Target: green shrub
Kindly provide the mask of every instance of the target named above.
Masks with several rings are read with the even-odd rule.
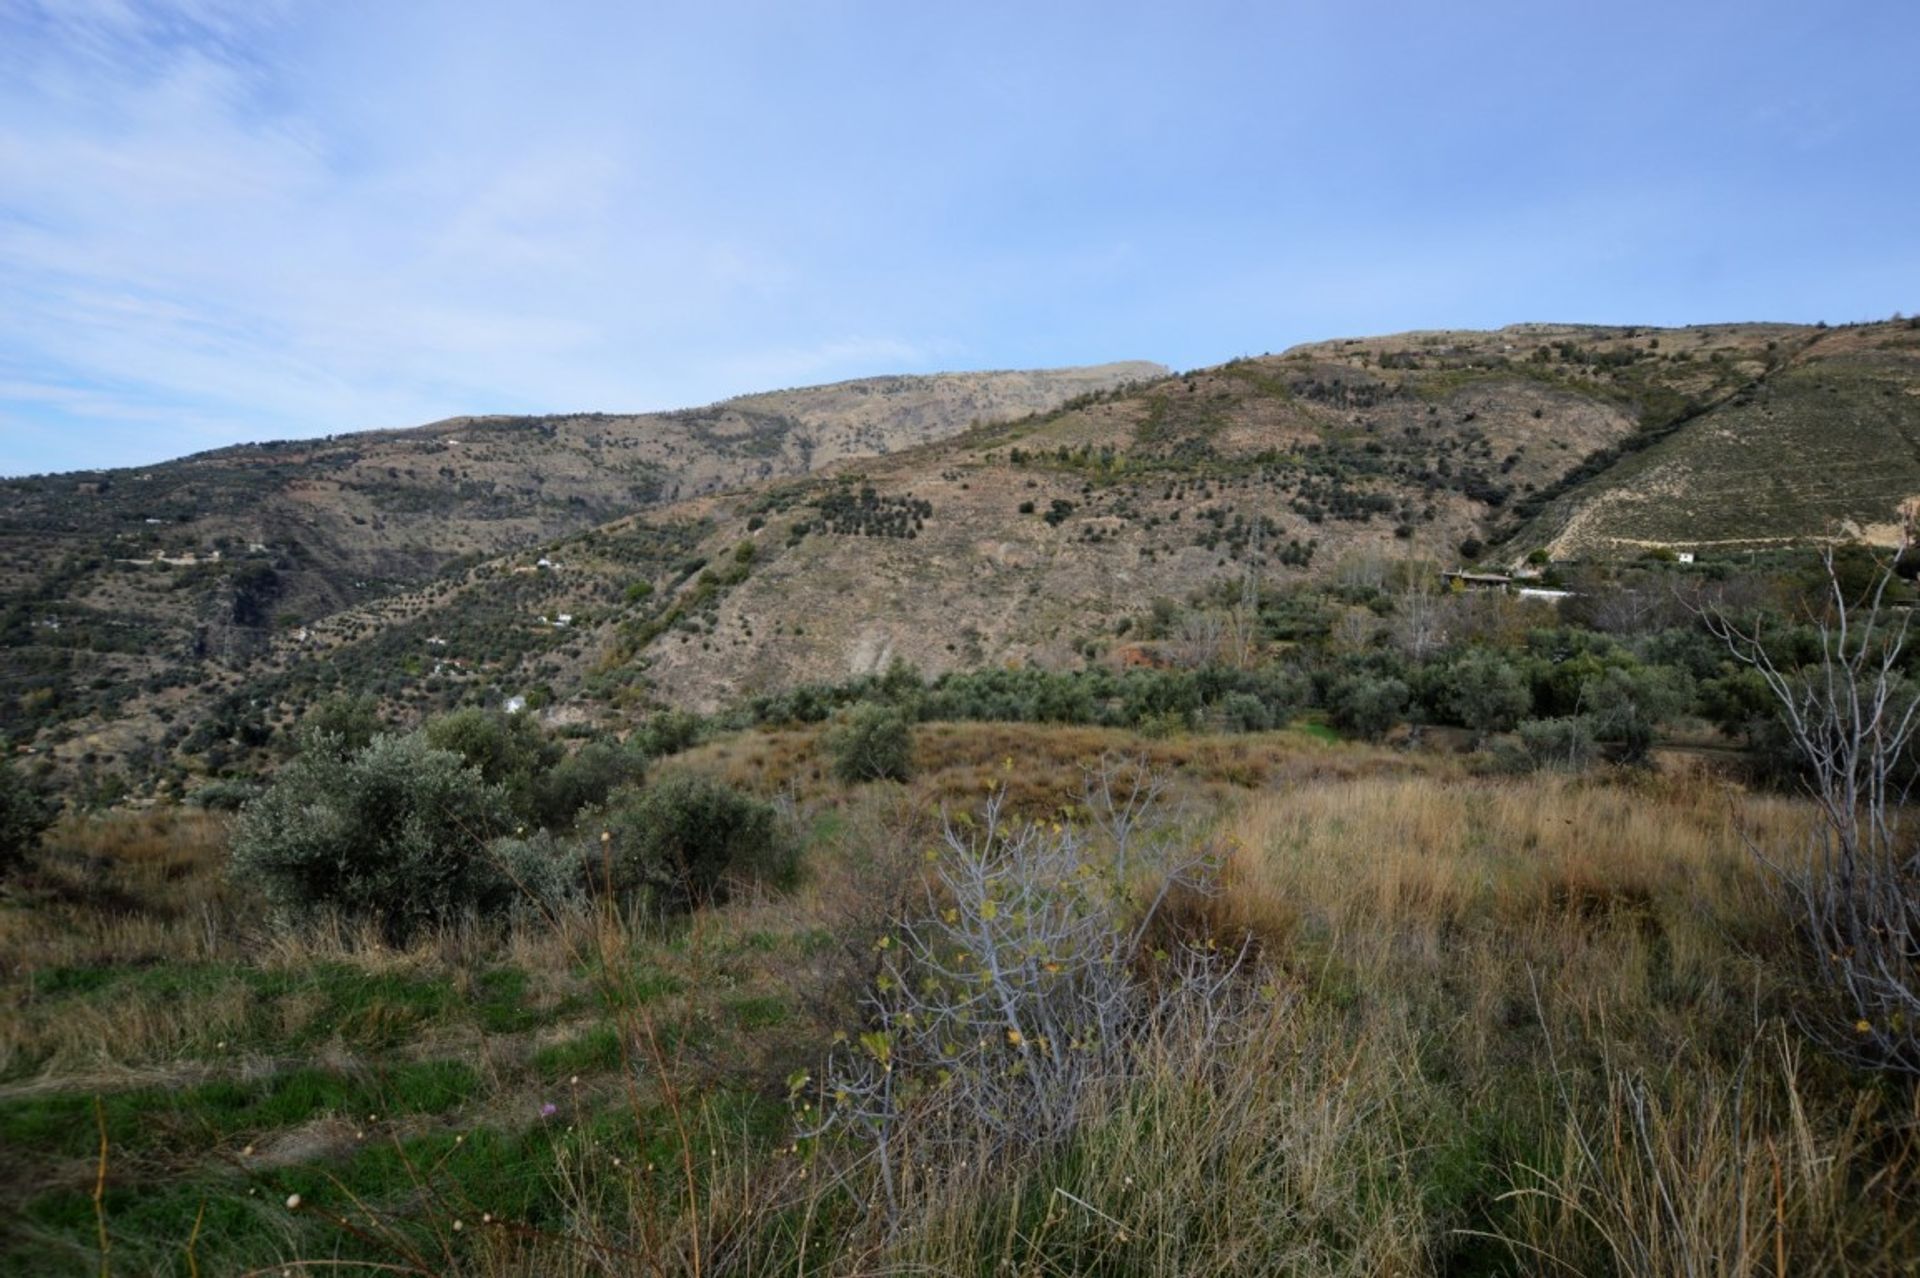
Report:
[[[331,748],[344,755],[350,755],[366,747],[385,728],[378,711],[378,699],[370,694],[351,696],[340,694],[325,699],[308,711],[301,724],[302,749]],[[330,748],[320,745],[321,737],[334,742]]]
[[[1274,726],[1274,717],[1266,703],[1251,693],[1233,692],[1221,700],[1220,709],[1226,727],[1231,731],[1242,732],[1266,731]]]
[[[496,839],[488,846],[487,857],[513,889],[506,906],[511,917],[537,921],[579,899],[585,879],[583,851],[576,845],[562,844],[544,829],[530,836],[512,836]]]
[[[494,914],[512,902],[514,887],[485,853],[488,843],[513,823],[505,787],[490,784],[455,753],[434,748],[420,735],[381,738],[348,759],[321,752],[303,754],[283,767],[268,790],[244,808],[234,830],[231,868],[236,879],[257,885],[275,908],[296,922],[330,911],[376,924],[390,942],[403,942],[419,928],[467,913]]]
[[[877,780],[907,780],[911,773],[912,733],[906,718],[897,710],[879,704],[862,704],[851,710],[843,720],[826,734],[825,743],[831,757],[834,774],[841,780],[850,783]]]
[[[30,782],[5,761],[0,761],[0,879],[13,874],[30,863],[42,836],[54,819],[55,807]]]
[[[567,827],[581,810],[603,804],[611,793],[622,786],[640,782],[645,770],[645,756],[638,749],[610,741],[597,740],[585,743],[578,751],[560,761],[535,781],[534,815],[539,824],[554,831]]]
[[[1611,667],[1582,683],[1581,702],[1591,717],[1596,737],[1617,745],[1622,762],[1639,763],[1647,758],[1659,726],[1683,713],[1692,701],[1692,685],[1683,671],[1658,667]]]
[[[1483,738],[1490,733],[1511,730],[1532,708],[1532,694],[1520,673],[1499,656],[1482,649],[1476,649],[1454,663],[1448,671],[1445,699],[1448,710],[1463,725]]]
[[[480,773],[486,783],[503,787],[516,817],[524,823],[538,822],[538,793],[546,772],[562,759],[562,746],[552,741],[531,716],[470,707],[426,722],[421,731],[427,743],[435,749],[452,752]]]
[[[781,877],[788,869],[773,807],[705,775],[673,771],[642,788],[617,794],[604,816],[614,891],[626,896],[643,896],[661,909],[682,910],[722,899],[729,877]]]
[[[648,758],[659,758],[675,754],[698,742],[704,724],[700,717],[689,712],[669,710],[656,714],[634,733],[629,743]]]
[[[1408,686],[1398,678],[1356,673],[1342,677],[1333,684],[1328,693],[1328,708],[1335,726],[1369,739],[1377,739],[1402,720],[1410,696]]]
[[[1138,719],[1137,728],[1141,735],[1153,739],[1167,739],[1191,730],[1193,726],[1193,717],[1190,711],[1178,708],[1169,708],[1145,713]]]
[[[199,787],[188,796],[186,801],[207,811],[237,812],[247,803],[260,795],[261,787],[253,782],[237,779],[219,779]]]
[[[1527,721],[1519,725],[1520,746],[1530,770],[1580,771],[1591,765],[1597,754],[1592,722],[1584,716],[1562,717]]]

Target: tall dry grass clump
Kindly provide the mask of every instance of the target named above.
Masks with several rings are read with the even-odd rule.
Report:
[[[22,886],[15,908],[0,911],[0,971],[14,973],[63,964],[205,959],[233,951],[243,901],[225,879],[226,819],[218,814],[178,808],[159,808],[148,811],[69,817],[52,828],[30,879]]]
[[[1778,1025],[1760,1033],[1734,1059],[1654,1072],[1607,1066],[1604,1094],[1583,1100],[1562,1096],[1563,1124],[1543,1163],[1516,1171],[1509,1236],[1523,1257],[1565,1273],[1592,1272],[1598,1260],[1606,1272],[1732,1278],[1749,1275],[1891,1273],[1910,1265],[1918,1221],[1911,1211],[1911,1168],[1876,1166],[1887,1132],[1904,1128],[1909,1142],[1916,1114],[1887,1114],[1886,1098],[1867,1091],[1839,1104],[1815,1084],[1794,1036]]]
[[[1356,1021],[1409,1025],[1421,1075],[1446,1079],[1447,1110],[1494,1116],[1514,1134],[1489,1151],[1488,1173],[1508,1186],[1464,1231],[1503,1242],[1521,1266],[1570,1273],[1752,1274],[1790,1272],[1879,1272],[1915,1245],[1899,1214],[1913,1203],[1916,1126],[1910,1102],[1801,1055],[1789,1025],[1808,992],[1777,942],[1791,924],[1747,840],[1791,847],[1814,819],[1803,803],[1637,777],[1625,782],[1539,777],[1467,784],[1403,778],[1363,780],[1252,800],[1231,823],[1237,847],[1220,907],[1227,922],[1266,936],[1304,983],[1348,1004]]]

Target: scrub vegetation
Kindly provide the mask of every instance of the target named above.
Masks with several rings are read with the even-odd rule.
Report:
[[[213,1273],[272,1268],[488,1274],[994,1272],[1081,1273],[1883,1273],[1913,1267],[1919,1118],[1910,1079],[1829,1052],[1806,1028],[1832,1019],[1833,994],[1795,953],[1793,913],[1754,846],[1802,865],[1816,807],[1689,772],[1616,766],[1506,776],[1475,769],[1472,756],[1388,749],[1298,729],[1143,738],[1121,727],[951,722],[914,727],[912,780],[841,781],[831,726],[719,732],[659,760],[532,846],[549,859],[573,846],[578,878],[526,909],[473,907],[396,933],[352,902],[288,920],[248,874],[229,873],[235,819],[187,807],[63,820],[0,919],[7,999],[0,1099],[9,1272]],[[661,894],[673,876],[622,878],[622,829],[676,821],[740,852],[654,857],[725,893]],[[647,797],[687,816],[640,821]],[[405,738],[377,737],[356,758],[379,758]]]

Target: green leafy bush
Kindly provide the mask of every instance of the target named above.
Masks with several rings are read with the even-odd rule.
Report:
[[[515,816],[525,823],[539,820],[539,791],[546,772],[562,759],[562,750],[529,715],[470,707],[429,721],[421,729],[427,743],[436,749],[452,752],[478,771],[486,783],[504,788]]]
[[[1622,762],[1639,763],[1647,758],[1659,726],[1683,713],[1692,701],[1692,685],[1683,671],[1657,667],[1612,667],[1584,682],[1581,697],[1599,739],[1618,745]]]
[[[553,831],[567,827],[581,810],[603,804],[610,794],[622,786],[638,783],[645,772],[645,755],[638,749],[610,741],[589,741],[536,779],[534,789],[534,815],[539,824]]]
[[[1251,693],[1233,692],[1224,697],[1220,704],[1221,713],[1226,727],[1233,731],[1242,732],[1264,731],[1275,726],[1273,714],[1265,702]]]
[[[342,754],[350,755],[366,747],[385,727],[379,714],[377,699],[371,693],[354,696],[338,694],[320,702],[305,714],[302,726],[302,749],[331,748]],[[330,747],[321,747],[319,738],[325,738],[335,743]]]
[[[682,910],[721,900],[731,876],[780,878],[788,871],[776,813],[770,805],[707,776],[686,772],[671,772],[640,789],[617,794],[604,816],[613,890],[625,896],[642,896],[661,909]]]
[[[1591,765],[1597,754],[1592,722],[1584,716],[1567,716],[1547,719],[1530,720],[1519,725],[1520,746],[1529,770],[1580,771]]]
[[[1482,649],[1475,649],[1453,664],[1448,673],[1446,699],[1448,709],[1462,724],[1483,738],[1490,733],[1510,730],[1532,710],[1532,694],[1520,673],[1500,656]]]
[[[699,716],[685,711],[668,710],[654,715],[634,733],[629,743],[648,758],[661,758],[685,750],[697,742],[704,724]]]
[[[56,816],[54,806],[24,777],[4,761],[0,761],[0,877],[11,875],[29,863],[45,831]]]
[[[268,790],[244,808],[233,832],[232,871],[236,879],[258,885],[273,906],[297,922],[332,910],[350,919],[374,922],[390,942],[403,942],[422,927],[468,913],[497,914],[512,902],[514,886],[487,854],[487,844],[513,824],[506,788],[489,783],[457,754],[432,747],[420,734],[406,737],[382,736],[348,759],[321,752],[303,754],[283,767]]]
[[[515,835],[496,839],[488,847],[486,856],[513,889],[506,906],[511,917],[537,921],[578,899],[585,881],[583,852],[577,845],[562,843],[544,829],[530,836]]]
[[[879,704],[863,704],[850,711],[844,720],[828,732],[825,743],[830,754],[835,776],[848,783],[876,780],[907,780],[911,773],[912,733],[906,718],[897,710]]]
[[[1356,672],[1338,679],[1328,691],[1328,708],[1335,726],[1370,739],[1377,739],[1402,720],[1410,696],[1407,684],[1397,678]]]
[[[188,802],[207,811],[237,812],[262,792],[261,786],[253,782],[239,779],[221,779],[212,781],[193,791],[188,797]]]

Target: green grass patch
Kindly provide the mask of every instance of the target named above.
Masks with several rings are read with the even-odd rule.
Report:
[[[1315,719],[1300,719],[1289,725],[1293,731],[1322,743],[1338,743],[1341,739],[1339,733],[1325,722]]]
[[[724,1005],[727,1012],[742,1029],[753,1030],[769,1028],[785,1023],[790,1018],[790,1010],[782,999],[772,996],[752,996],[728,1000]]]
[[[475,993],[474,1014],[481,1028],[490,1033],[518,1033],[535,1027],[546,1018],[528,1003],[528,974],[510,965],[485,970],[475,978]]]
[[[478,1089],[478,1076],[463,1062],[441,1060],[406,1063],[364,1076],[309,1066],[250,1081],[219,1080],[181,1089],[146,1087],[98,1096],[84,1094],[64,1093],[0,1102],[0,1140],[12,1154],[36,1160],[92,1157],[97,1151],[103,1122],[109,1151],[165,1151],[174,1155],[207,1150],[238,1139],[336,1114],[437,1114],[456,1108]]]
[[[260,974],[235,963],[170,963],[156,966],[112,965],[84,965],[53,967],[29,977],[33,1000],[40,1002],[56,1002],[130,993],[158,999],[176,999],[214,992],[223,985],[252,980]]]
[[[602,1073],[618,1069],[622,1065],[619,1034],[613,1025],[601,1024],[583,1034],[539,1049],[532,1056],[530,1063],[535,1078],[552,1080],[588,1073]]]
[[[563,1234],[582,1206],[604,1217],[623,1213],[633,1201],[656,1202],[673,1211],[685,1193],[675,1126],[662,1111],[613,1107],[587,1112],[562,1110],[550,1118],[539,1117],[540,1096],[531,1095],[525,1124],[428,1133],[405,1141],[372,1141],[337,1163],[294,1166],[249,1177],[223,1171],[167,1182],[126,1180],[111,1169],[103,1205],[115,1273],[185,1272],[189,1239],[199,1273],[231,1273],[298,1259],[401,1263],[408,1251],[461,1265],[485,1215],[536,1230]],[[0,1271],[21,1275],[93,1272],[100,1268],[91,1184],[39,1193],[24,1204],[18,1227],[0,1241]],[[712,1173],[710,1141],[720,1132],[737,1154],[741,1142],[754,1157],[787,1134],[785,1107],[744,1092],[721,1090],[703,1100],[690,1120],[695,1175],[703,1181]],[[300,1210],[287,1210],[287,1196],[300,1194]],[[355,1231],[340,1228],[335,1217],[352,1220]],[[562,1165],[574,1169],[565,1180],[554,1173]]]
[[[217,1016],[204,1017],[205,1030],[188,1049],[201,1057],[251,1049],[283,1056],[334,1040],[359,1052],[379,1052],[419,1038],[429,1027],[471,1022],[490,1034],[518,1033],[579,1009],[584,999],[576,996],[543,1008],[530,996],[528,974],[507,964],[487,969],[476,975],[470,995],[462,996],[450,974],[366,969],[347,962],[327,962],[304,968],[251,970],[235,964],[171,964],[153,967],[68,967],[51,969],[33,977],[31,1006],[45,1007],[48,1016],[68,1002],[189,1004],[228,995]],[[230,995],[237,986],[243,993],[237,1018]]]

